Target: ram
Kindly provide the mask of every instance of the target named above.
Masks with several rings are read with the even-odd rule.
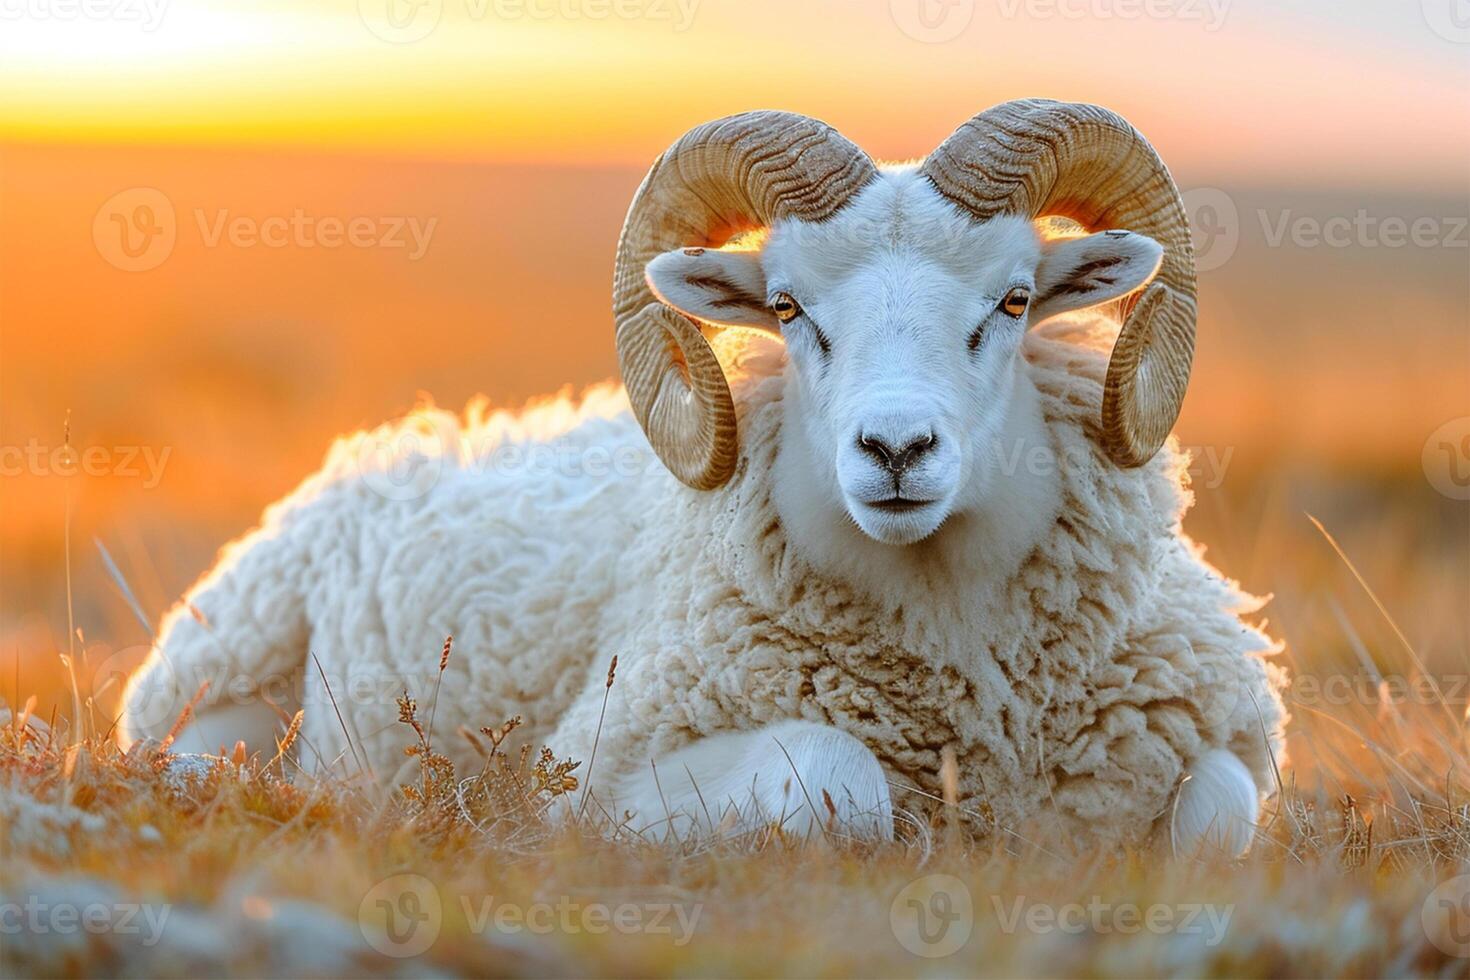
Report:
[[[694,128],[656,161],[633,202],[618,249],[613,292],[622,383],[512,414],[422,412],[405,422],[338,442],[323,468],[237,542],[166,618],[158,645],[127,690],[126,738],[163,732],[205,679],[212,683],[186,738],[205,751],[241,738],[269,748],[281,708],[305,704],[302,751],[314,765],[394,781],[404,760],[393,695],[405,686],[429,696],[438,637],[457,638],[434,708],[439,746],[458,752],[450,732],[523,715],[522,737],[592,763],[583,773],[587,807],[654,833],[711,825],[733,833],[771,819],[890,837],[896,815],[923,811],[944,794],[945,760],[952,752],[960,805],[979,831],[1244,851],[1272,776],[1284,718],[1271,640],[1243,619],[1260,606],[1210,567],[1180,527],[1189,499],[1185,461],[1168,437],[1188,384],[1197,308],[1187,219],[1172,179],[1149,143],[1120,116],[1095,106],[1028,100],[1002,104],[969,120],[920,165],[882,167],[823,123],[780,111],[742,114]]]

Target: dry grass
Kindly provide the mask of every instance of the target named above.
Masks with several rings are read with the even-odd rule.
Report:
[[[1355,730],[1357,770],[1339,773],[1366,783],[1381,772],[1382,791],[1364,798],[1303,789],[1288,772],[1270,804],[1252,855],[1241,863],[1164,859],[1158,853],[1072,854],[1025,844],[1016,832],[974,839],[939,826],[905,826],[898,842],[875,848],[826,835],[800,840],[775,825],[748,837],[654,841],[570,810],[579,764],[546,751],[508,756],[499,747],[517,722],[466,734],[485,758],[481,771],[459,772],[437,752],[414,699],[399,702],[407,752],[419,760],[419,777],[386,800],[351,782],[319,781],[293,769],[288,734],[272,759],[179,757],[153,742],[122,753],[104,732],[70,734],[20,711],[0,721],[0,908],[146,908],[136,921],[165,916],[157,932],[31,930],[3,937],[0,968],[22,975],[419,974],[429,969],[466,975],[670,974],[900,975],[926,972],[1082,976],[1214,975],[1303,976],[1466,975],[1470,962],[1444,947],[1449,927],[1470,927],[1470,914],[1428,900],[1438,882],[1470,870],[1470,790],[1442,753],[1464,747],[1463,734],[1433,705],[1420,717],[1390,717],[1371,735]],[[1338,746],[1347,723],[1308,719],[1310,738]],[[930,959],[911,951],[943,952],[967,933],[969,939],[950,957]],[[394,956],[431,937],[419,959]]]

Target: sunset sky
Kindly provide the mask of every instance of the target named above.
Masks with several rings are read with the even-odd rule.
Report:
[[[61,17],[66,0],[3,0],[0,17],[0,138],[333,148],[452,159],[578,163],[642,163],[688,122],[755,106],[791,107],[822,116],[882,156],[922,154],[972,111],[1003,98],[1039,94],[1101,102],[1121,109],[1159,144],[1176,168],[1236,179],[1291,177],[1344,187],[1413,179],[1421,191],[1460,188],[1470,161],[1470,46],[1455,41],[1449,0],[1366,2],[1239,0],[1147,0],[1165,16],[1140,16],[1145,0],[576,0],[260,0],[92,0],[115,15]]]

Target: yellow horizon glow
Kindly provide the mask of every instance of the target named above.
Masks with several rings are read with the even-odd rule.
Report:
[[[259,0],[247,9],[215,0],[105,0],[144,17],[159,10],[154,28],[134,20],[8,16],[0,25],[0,140],[285,146],[459,158],[593,164],[645,163],[652,151],[694,122],[751,107],[783,106],[826,118],[880,157],[919,156],[974,110],[1011,97],[1041,95],[1101,102],[1123,111],[1159,145],[1176,169],[1212,174],[1429,180],[1459,186],[1470,151],[1470,134],[1444,124],[1448,113],[1469,109],[1462,71],[1429,33],[1407,36],[1425,50],[1411,71],[1404,71],[1405,52],[1346,37],[1340,47],[1304,45],[1243,14],[1214,33],[1199,24],[1166,21],[1027,21],[979,14],[966,35],[945,44],[921,44],[898,29],[885,0],[862,4],[784,4],[777,0],[611,0],[669,12],[668,20],[506,17],[495,13],[521,3],[582,4],[592,0],[417,0],[441,6],[436,28],[414,43],[389,43],[369,29],[374,6],[415,0],[326,0],[307,9],[283,0]],[[1376,140],[1365,120],[1392,118],[1397,138]],[[66,0],[0,0],[9,11]],[[693,4],[693,20],[681,31],[680,4]]]

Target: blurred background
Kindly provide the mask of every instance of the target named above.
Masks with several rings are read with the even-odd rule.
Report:
[[[316,466],[335,435],[403,414],[424,398],[455,409],[481,391],[499,406],[610,377],[615,367],[608,302],[615,241],[626,206],[649,162],[686,128],[712,117],[763,106],[820,116],[881,158],[920,157],[975,111],[1015,96],[1099,102],[1123,113],[1154,142],[1186,193],[1202,272],[1197,371],[1178,431],[1197,456],[1191,530],[1225,572],[1273,600],[1264,612],[1295,673],[1368,684],[1430,668],[1462,712],[1470,666],[1470,18],[1464,0],[806,0],[251,0],[0,0],[0,698],[71,708],[62,654],[74,648],[85,695],[93,668],[140,660],[159,616],[237,535]]]

